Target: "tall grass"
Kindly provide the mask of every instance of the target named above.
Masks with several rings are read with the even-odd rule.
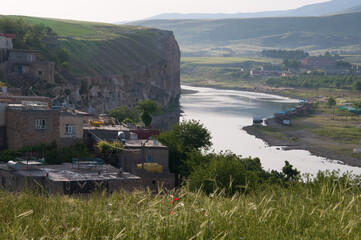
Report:
[[[102,193],[96,193],[85,198],[75,197],[41,195],[28,192],[20,193],[0,192],[0,235],[2,239],[161,239],[360,239],[361,233],[361,191],[357,186],[351,185],[346,181],[333,181],[329,178],[324,178],[315,183],[309,184],[296,183],[286,187],[270,185],[264,185],[260,188],[247,195],[237,194],[229,198],[221,191],[217,191],[211,195],[206,195],[202,191],[192,192],[185,187],[173,192],[154,194],[147,192],[120,193],[109,195]]]

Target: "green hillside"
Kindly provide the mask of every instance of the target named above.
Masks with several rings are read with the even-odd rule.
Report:
[[[163,52],[159,46],[162,39],[170,34],[168,31],[164,31],[135,26],[119,26],[110,24],[54,19],[48,19],[18,16],[8,16],[9,18],[20,19],[29,24],[39,24],[49,26],[57,36],[55,37],[46,37],[43,41],[46,47],[40,50],[48,59],[53,60],[57,50],[64,48],[70,53],[70,75],[75,76],[108,75],[127,72],[136,70],[143,66],[154,63],[162,59]]]
[[[355,24],[361,22],[361,13],[351,13],[321,17],[293,17],[234,19],[206,20],[156,20],[142,21],[131,23],[137,25],[149,27],[154,27],[173,31],[178,41],[183,52],[194,52],[213,47],[228,47],[237,52],[249,50],[258,51],[263,48],[287,48],[291,49],[300,48],[308,50],[334,49],[347,48],[351,46],[355,50],[361,49],[361,24]]]

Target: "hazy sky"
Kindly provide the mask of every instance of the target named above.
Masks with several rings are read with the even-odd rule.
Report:
[[[308,4],[323,2],[328,0],[172,0],[78,0],[62,0],[58,1],[48,0],[15,0],[5,1],[0,8],[0,14],[9,15],[20,15],[44,17],[68,19],[103,22],[112,22],[136,20],[142,19],[163,13],[220,13],[255,12],[261,11],[293,9]]]

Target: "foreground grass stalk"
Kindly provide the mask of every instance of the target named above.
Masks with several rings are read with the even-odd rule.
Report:
[[[102,193],[95,193],[90,196],[84,197],[50,196],[28,192],[18,193],[0,191],[0,235],[2,239],[154,239],[360,239],[361,233],[361,193],[358,187],[325,180],[324,182],[311,184],[297,183],[288,187],[268,185],[246,194],[237,193],[232,196],[228,196],[221,190],[217,190],[209,196],[201,191],[193,192],[188,190],[186,186],[176,191],[159,194],[144,192],[121,193],[109,195]]]

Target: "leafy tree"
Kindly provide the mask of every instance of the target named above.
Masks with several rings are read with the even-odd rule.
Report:
[[[251,158],[243,159],[233,153],[228,152],[217,154],[213,153],[203,156],[205,164],[199,164],[192,172],[189,178],[189,184],[191,189],[195,190],[202,187],[205,192],[210,193],[217,189],[224,189],[227,194],[232,195],[238,191],[244,192],[248,189],[254,189],[264,178],[260,176],[266,176],[266,172],[262,169],[260,161],[258,158],[252,159]]]
[[[288,180],[297,180],[299,176],[300,172],[295,168],[293,168],[293,166],[287,161],[285,161],[285,165],[282,169],[282,171],[285,176]]]
[[[110,117],[114,117],[117,121],[119,123],[123,122],[125,119],[129,119],[134,122],[138,122],[139,120],[139,114],[137,111],[130,108],[126,106],[121,106],[119,107],[114,109],[106,112]]]
[[[283,65],[288,68],[293,69],[299,69],[300,63],[300,62],[295,59],[290,59],[292,60],[286,59],[284,60],[283,61]]]
[[[348,62],[340,60],[341,61],[337,61],[337,67],[346,68],[351,68],[352,66],[353,65]]]
[[[7,87],[7,86],[4,82],[0,81],[0,88],[3,87]]]
[[[98,148],[102,158],[107,164],[109,161],[109,160],[113,155],[118,153],[121,152],[124,147],[120,142],[116,142],[100,141],[99,143],[98,141],[97,148]]]
[[[259,158],[242,158],[239,156],[230,152],[221,153],[223,152],[217,154],[213,153],[205,155],[200,154],[192,155],[191,157],[201,158],[200,163],[192,168],[189,178],[189,185],[192,190],[196,190],[202,187],[205,192],[210,193],[217,189],[224,189],[227,194],[231,195],[239,191],[242,192],[249,192],[260,186],[266,182],[272,184],[287,184],[298,180],[300,172],[295,169],[287,160],[281,172],[273,170],[271,173],[264,170],[261,165]]]
[[[160,109],[156,102],[150,99],[145,99],[147,100],[143,100],[143,101],[136,104],[136,108],[140,113],[140,117],[143,122],[146,126],[150,126],[152,121],[152,114],[157,113]]]
[[[263,50],[262,53],[262,55],[273,58],[286,59],[301,59],[309,56],[309,54],[308,53],[303,51],[304,50],[293,50],[289,51],[285,50]]]
[[[44,24],[35,24],[31,25],[25,22],[21,18],[17,19],[7,17],[0,17],[0,31],[7,32],[7,33],[16,34],[16,38],[13,40],[14,48],[23,49],[32,49],[45,50],[45,46],[42,42],[45,36],[56,36],[56,35],[49,26],[45,26]]]
[[[355,89],[359,91],[361,91],[361,81],[357,81],[355,84]]]
[[[189,120],[187,121],[183,121],[173,126],[172,130],[167,132],[162,132],[159,137],[159,141],[166,145],[169,150],[169,167],[171,172],[175,173],[177,177],[181,173],[185,175],[189,175],[191,167],[198,164],[198,160],[201,161],[200,158],[195,157],[197,153],[204,149],[208,149],[212,145],[211,140],[211,135],[208,129],[205,128],[199,121],[193,120]],[[185,162],[191,154],[194,154],[193,157],[194,162],[191,165],[190,162],[186,163]]]
[[[336,101],[334,97],[333,99],[332,95],[331,97],[329,97],[327,102],[327,106],[330,108],[336,105]]]
[[[57,58],[59,59],[60,63],[69,62],[70,58],[70,53],[64,48],[60,49],[57,52]]]

